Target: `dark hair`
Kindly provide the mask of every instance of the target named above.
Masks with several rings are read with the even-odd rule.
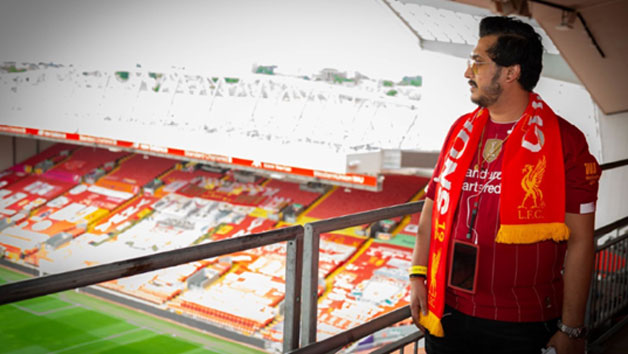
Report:
[[[497,64],[501,66],[509,66],[519,64],[521,68],[521,72],[518,80],[524,90],[531,91],[535,87],[539,79],[542,68],[542,63],[543,47],[540,35],[536,33],[532,26],[515,18],[502,16],[484,17],[480,23],[479,35],[482,37],[489,35],[497,35],[498,38],[494,45],[487,51],[490,58]]]

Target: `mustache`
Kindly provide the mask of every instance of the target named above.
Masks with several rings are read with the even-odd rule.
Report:
[[[468,80],[469,85],[473,86],[473,87],[477,88],[478,86],[476,82],[472,80]]]

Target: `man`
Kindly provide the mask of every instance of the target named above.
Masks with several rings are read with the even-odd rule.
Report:
[[[542,67],[542,46],[540,37],[532,27],[516,19],[505,17],[487,17],[480,22],[480,38],[471,56],[465,75],[469,82],[472,100],[479,108],[457,119],[449,132],[428,188],[422,213],[410,271],[412,316],[414,321],[426,334],[427,353],[540,353],[543,348],[553,347],[558,354],[584,353],[584,316],[594,258],[594,214],[600,170],[595,158],[590,155],[584,135],[574,126],[556,115],[542,98],[532,91],[538,81]]]

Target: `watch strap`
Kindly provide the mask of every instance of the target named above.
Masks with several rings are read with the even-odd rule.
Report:
[[[559,319],[557,323],[558,330],[566,334],[569,338],[578,339],[585,338],[587,334],[586,326],[585,328],[584,326],[578,327],[571,327],[567,325],[566,325]]]

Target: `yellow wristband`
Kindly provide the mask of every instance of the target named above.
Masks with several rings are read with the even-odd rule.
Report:
[[[414,265],[409,268],[409,274],[412,275],[426,275],[427,273],[427,266]]]

